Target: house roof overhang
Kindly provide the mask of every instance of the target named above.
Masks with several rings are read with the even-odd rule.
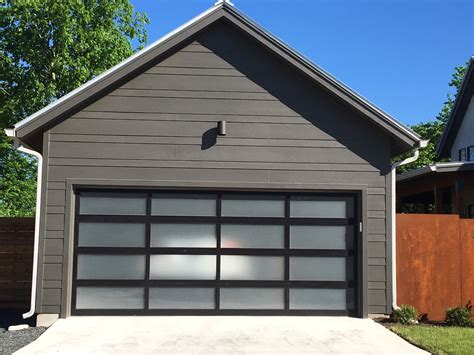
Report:
[[[444,158],[450,157],[450,152],[460,128],[471,100],[474,94],[474,57],[470,57],[468,67],[464,78],[458,93],[452,110],[445,128],[438,144],[436,153],[439,157]]]
[[[410,180],[421,178],[429,175],[443,173],[461,172],[468,171],[474,171],[474,162],[447,162],[445,163],[438,163],[426,166],[404,173],[397,175],[397,183],[401,183]]]
[[[25,143],[34,146],[38,138],[38,134],[52,127],[56,124],[104,95],[112,89],[136,76],[147,68],[163,59],[214,22],[225,20],[235,25],[308,76],[313,80],[360,113],[390,135],[392,139],[392,156],[398,155],[419,146],[421,139],[416,133],[370,102],[276,37],[267,31],[227,2],[217,2],[214,6],[199,15],[135,54],[52,103],[16,124],[13,130],[7,132],[12,136]]]

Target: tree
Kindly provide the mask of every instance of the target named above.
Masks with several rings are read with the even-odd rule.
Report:
[[[145,14],[135,11],[129,0],[8,0],[0,5],[0,98],[0,216],[28,216],[34,213],[35,196],[36,162],[12,149],[10,140],[5,136],[3,129],[11,127],[17,122],[38,110],[128,57],[147,43],[147,33],[144,26],[150,22]]]
[[[413,125],[410,128],[418,134],[424,139],[429,139],[429,145],[424,149],[420,150],[420,156],[416,162],[402,166],[397,169],[397,172],[401,173],[444,160],[436,156],[436,148],[440,139],[447,122],[452,109],[454,105],[455,99],[460,88],[467,70],[467,65],[456,67],[452,76],[449,86],[454,88],[456,92],[452,96],[449,92],[447,95],[447,99],[444,103],[440,112],[434,121],[430,121]]]

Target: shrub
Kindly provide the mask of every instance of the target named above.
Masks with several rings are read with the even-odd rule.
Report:
[[[397,323],[406,324],[417,324],[418,312],[415,307],[414,307],[410,305],[402,305],[399,309],[395,310],[394,310],[393,314],[394,318]]]
[[[446,311],[446,323],[451,326],[457,326],[466,327],[471,325],[471,318],[472,306],[469,302],[466,306],[462,307],[458,307],[448,308]]]

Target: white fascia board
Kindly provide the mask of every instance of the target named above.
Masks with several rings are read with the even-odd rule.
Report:
[[[9,129],[4,129],[5,134],[9,137],[15,137],[16,133],[15,135],[15,129],[13,128]]]
[[[172,37],[185,30],[189,27],[201,20],[201,19],[222,8],[224,3],[220,3],[219,5],[215,5],[204,12],[193,18],[179,27],[160,38],[148,46],[141,50],[94,78],[65,95],[31,115],[15,124],[14,129],[16,131],[25,125],[69,99],[100,81],[111,75],[121,68],[140,57],[144,55]]]

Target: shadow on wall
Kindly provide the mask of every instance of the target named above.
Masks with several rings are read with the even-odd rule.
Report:
[[[215,145],[217,141],[217,137],[218,133],[217,127],[208,130],[203,133],[202,136],[201,150],[205,150],[209,149]]]
[[[229,63],[255,83],[263,88],[309,122],[344,145],[350,150],[384,173],[389,171],[389,163],[390,141],[385,134],[373,124],[369,122],[357,112],[334,97],[321,87],[317,87],[313,81],[258,44],[255,40],[249,41],[247,35],[226,21],[221,21],[213,25],[219,27],[213,31],[206,31],[197,38],[198,42],[212,51],[221,58]]]

